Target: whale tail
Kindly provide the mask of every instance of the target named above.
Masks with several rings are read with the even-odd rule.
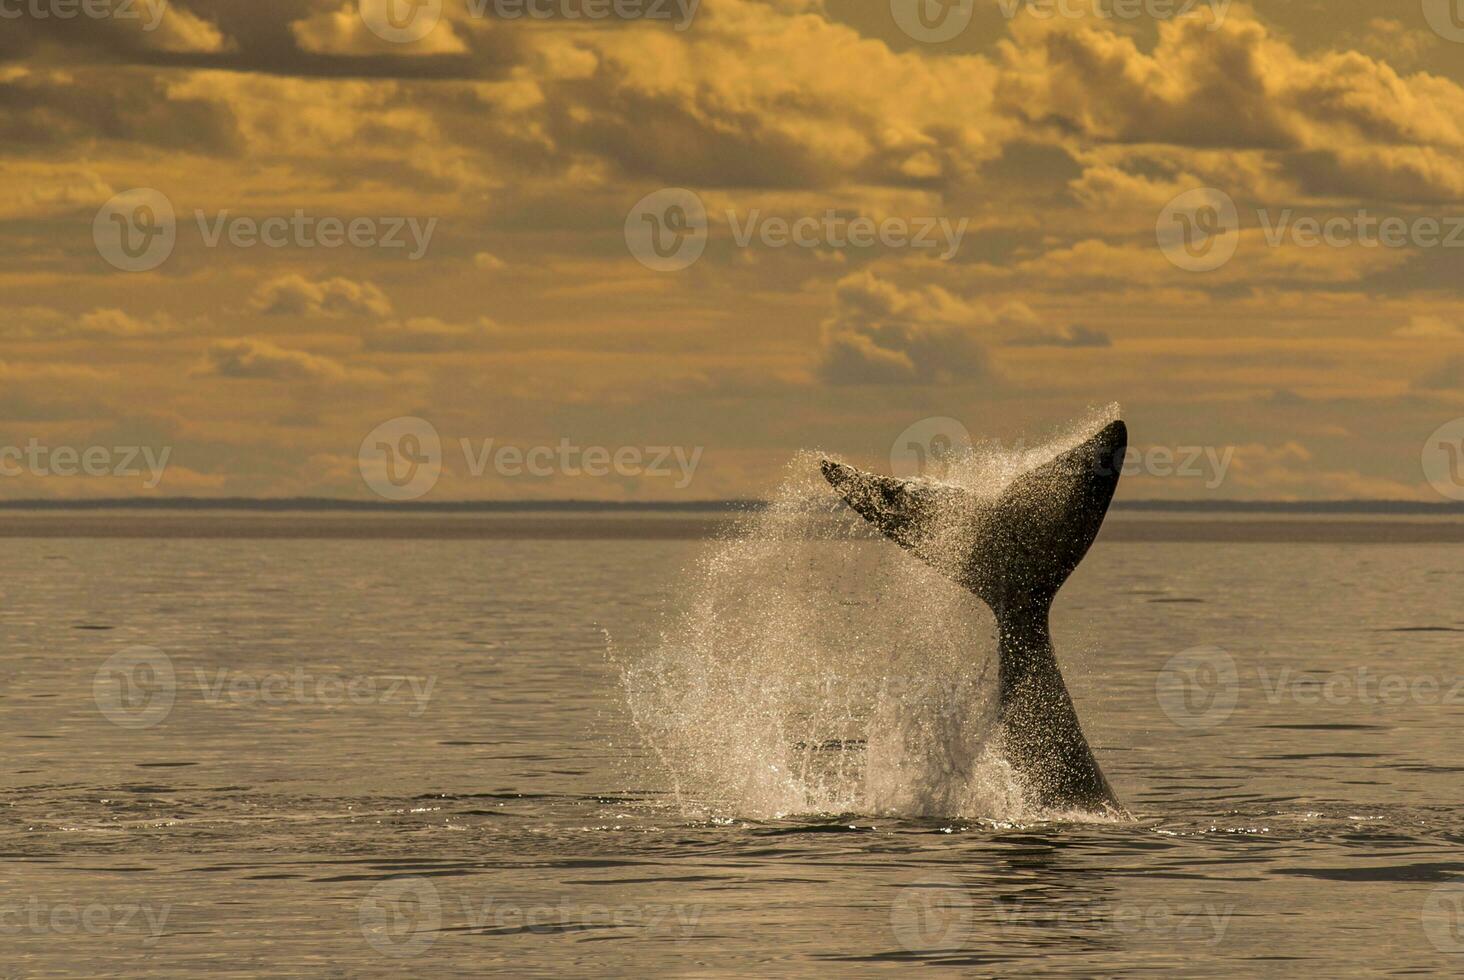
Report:
[[[1124,813],[1085,740],[1051,645],[1047,615],[1054,595],[1083,558],[1097,534],[1116,487],[1128,439],[1124,423],[1116,420],[1080,445],[1019,476],[997,496],[989,498],[955,486],[921,480],[903,481],[864,473],[844,465],[823,461],[822,472],[847,503],[886,535],[986,601],[997,619],[1001,744],[1032,803],[1057,810],[1080,808]]]
[[[1019,476],[993,499],[953,485],[924,480],[901,480],[862,472],[852,467],[825,460],[821,465],[824,476],[854,510],[887,536],[983,599],[994,611],[1045,610],[1095,539],[1114,493],[1127,445],[1125,423],[1115,420],[1080,445]]]

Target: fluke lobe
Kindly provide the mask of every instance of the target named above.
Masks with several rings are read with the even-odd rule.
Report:
[[[1087,744],[1055,657],[1049,631],[1049,610],[1055,594],[1082,559],[1097,534],[1116,488],[1127,442],[1125,423],[1115,420],[1080,445],[1017,477],[999,496],[987,498],[957,486],[925,480],[901,480],[870,474],[825,459],[820,466],[826,478],[852,508],[888,537],[985,601],[994,613],[998,632],[1000,748],[1020,781],[1027,803],[1046,810],[1106,810],[1123,813]]]

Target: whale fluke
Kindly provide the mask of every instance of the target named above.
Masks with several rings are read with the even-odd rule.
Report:
[[[888,537],[985,601],[996,617],[999,643],[999,713],[1002,747],[1030,802],[1047,809],[1120,809],[1083,736],[1049,639],[1048,614],[1053,597],[1087,552],[1098,533],[1117,484],[1128,440],[1125,423],[1116,420],[1076,447],[1017,477],[998,495],[989,498],[957,486],[926,480],[901,480],[871,474],[824,459],[822,473],[848,505]]]

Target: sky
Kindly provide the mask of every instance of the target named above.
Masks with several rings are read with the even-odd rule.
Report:
[[[767,496],[802,449],[820,449],[887,473],[949,445],[1029,445],[1120,408],[1136,449],[1119,492],[1128,499],[1461,499],[1464,432],[1464,2],[1344,0],[1049,0],[170,0],[0,0],[0,497],[310,496],[431,500],[571,498],[658,501]]]

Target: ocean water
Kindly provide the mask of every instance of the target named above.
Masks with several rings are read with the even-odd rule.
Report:
[[[722,545],[676,540],[250,540],[14,538],[0,546],[1,974],[517,975],[869,975],[920,966],[980,975],[1341,976],[1458,971],[1464,959],[1464,817],[1460,804],[1464,566],[1455,545],[1099,542],[1057,599],[1054,639],[1090,743],[1133,820],[1100,822],[1023,813],[998,793],[945,792],[951,776],[925,757],[870,762],[871,744],[902,721],[877,712],[842,719],[861,737],[798,747],[797,759],[826,759],[774,795],[715,776],[788,760],[752,719],[763,687],[748,687],[734,712],[674,681],[649,703],[624,678],[688,645],[688,598]],[[808,588],[800,617],[756,621],[762,661],[726,652],[781,683],[806,670],[835,684],[879,670],[878,649],[954,672],[966,642],[978,693],[990,621],[946,594],[891,583],[887,542],[833,540],[801,545],[779,588]],[[645,734],[684,730],[703,761],[660,757]],[[842,670],[828,638],[840,634],[857,650]],[[799,800],[851,810],[799,813]]]

